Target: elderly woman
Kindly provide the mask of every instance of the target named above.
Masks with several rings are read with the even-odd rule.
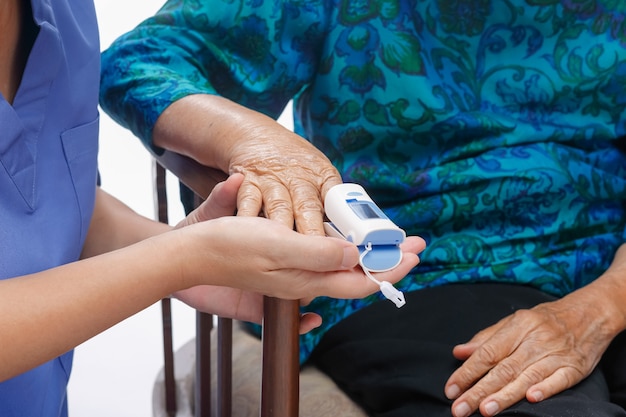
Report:
[[[408,304],[397,310],[377,294],[361,300],[318,299],[304,309],[324,315],[324,325],[301,338],[301,360],[317,364],[372,416],[430,416],[509,415],[550,416],[566,414],[585,417],[625,415],[626,367],[623,331],[626,327],[626,254],[623,246],[626,223],[626,159],[621,149],[626,128],[626,10],[621,2],[578,0],[488,0],[290,1],[170,0],[153,16],[114,42],[103,55],[101,106],[157,153],[165,147],[227,172],[246,175],[238,196],[240,213],[255,216],[260,212],[306,234],[322,234],[322,201],[329,187],[342,181],[361,184],[394,222],[410,233],[425,237],[428,243],[419,267],[400,283]],[[294,134],[274,121],[291,99],[294,104]]]

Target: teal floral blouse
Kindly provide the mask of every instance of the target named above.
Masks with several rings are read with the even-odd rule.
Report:
[[[295,129],[330,157],[346,182],[361,183],[391,219],[410,234],[423,236],[429,242],[418,267],[398,285],[404,292],[457,282],[506,282],[532,286],[560,297],[594,280],[607,268],[617,247],[625,240],[626,160],[620,149],[626,129],[626,2],[615,0],[295,0],[289,1],[169,0],[158,13],[115,41],[103,55],[101,104],[103,109],[150,146],[153,123],[170,103],[192,93],[218,94],[276,118],[293,98]],[[379,293],[364,299],[346,300],[318,298],[306,309],[322,313],[325,325],[301,338],[301,359],[303,363],[326,330],[350,314],[382,298]]]

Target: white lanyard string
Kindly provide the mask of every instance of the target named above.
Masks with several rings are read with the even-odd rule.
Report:
[[[367,254],[372,250],[372,246],[371,242],[368,242],[362,254],[360,255],[359,262],[365,274],[369,279],[378,284],[380,288],[382,293],[387,299],[391,301],[399,308],[403,306],[406,302],[405,299],[404,294],[387,281],[380,281],[375,278],[367,267],[365,267],[363,260]]]

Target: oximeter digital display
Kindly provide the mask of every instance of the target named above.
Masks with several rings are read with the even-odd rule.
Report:
[[[379,284],[384,295],[400,307],[405,304],[403,294],[394,288],[390,283],[376,280],[369,272],[384,272],[394,268],[402,261],[402,252],[399,245],[403,242],[406,236],[405,232],[392,222],[384,213],[371,199],[362,186],[350,183],[344,183],[332,187],[328,192],[325,198],[324,204],[326,215],[329,221],[324,224],[326,235],[343,238],[357,245],[361,254],[360,263],[364,271],[368,277]]]
[[[372,204],[368,202],[361,202],[357,200],[347,201],[352,210],[362,219],[366,219],[385,218],[375,211]]]

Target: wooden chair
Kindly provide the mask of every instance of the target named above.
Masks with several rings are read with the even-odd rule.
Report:
[[[313,410],[305,416],[340,415],[347,417],[365,417],[364,413],[343,394],[330,379],[315,368],[310,367],[302,372],[307,395],[300,395],[300,378],[298,330],[299,326],[299,302],[265,297],[262,342],[242,331],[239,325],[233,330],[233,323],[231,319],[217,318],[217,330],[213,330],[213,316],[197,311],[196,324],[195,352],[191,351],[191,344],[186,344],[179,353],[182,358],[194,356],[195,369],[190,382],[184,369],[177,379],[175,368],[175,355],[172,348],[172,333],[170,299],[162,300],[164,346],[164,367],[155,384],[155,407],[164,409],[165,415],[172,417],[177,415],[177,411],[191,407],[180,402],[192,401],[194,417],[230,417],[233,413],[233,361],[233,333],[237,350],[237,360],[258,358],[261,362],[260,405],[249,414],[264,417],[297,417],[303,407]],[[165,180],[166,170],[172,173],[196,194],[198,204],[207,197],[214,185],[226,178],[225,173],[204,166],[191,159],[166,150],[161,156],[154,155],[154,199],[159,220],[168,223]],[[181,394],[181,385],[193,387],[193,401]],[[217,369],[213,377],[216,387],[212,390],[211,352],[217,357],[215,361]],[[237,386],[250,385],[252,377],[238,375]],[[211,399],[213,390],[216,403],[212,408]],[[320,401],[333,410],[326,412]],[[245,417],[240,409],[235,417]],[[245,365],[246,369],[253,369],[255,365]]]

